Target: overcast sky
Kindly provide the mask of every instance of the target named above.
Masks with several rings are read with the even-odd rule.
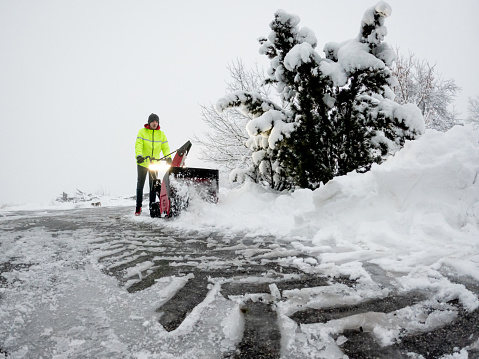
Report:
[[[269,60],[258,54],[257,37],[269,35],[269,24],[276,10],[280,8],[301,17],[300,27],[306,26],[313,30],[318,40],[318,51],[322,57],[324,44],[331,41],[341,42],[357,36],[363,12],[378,1],[354,0],[296,0],[292,1],[270,0],[135,1],[119,0],[0,0],[0,203],[49,201],[64,191],[80,190],[118,195],[135,195],[136,167],[134,156],[134,144],[137,133],[152,112],[159,114],[161,127],[167,135],[172,150],[205,130],[200,114],[200,104],[215,103],[225,92],[225,82],[228,78],[227,64],[240,57],[247,66],[257,63],[267,68]],[[457,100],[457,109],[465,116],[468,97],[479,95],[478,45],[479,41],[479,0],[389,0],[393,15],[386,20],[388,31],[385,41],[391,45],[436,65],[437,71],[446,79],[452,79],[463,89]],[[197,166],[202,164],[196,159],[194,147],[187,164]]]

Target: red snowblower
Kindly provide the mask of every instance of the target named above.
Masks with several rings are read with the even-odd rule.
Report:
[[[166,156],[162,158],[158,159],[150,157],[150,170],[154,175],[153,190],[157,194],[156,198],[159,202],[155,202],[150,205],[150,217],[165,217],[167,218],[177,216],[182,210],[187,208],[190,201],[194,198],[198,198],[209,202],[216,203],[218,199],[217,195],[219,186],[219,171],[214,169],[198,168],[185,167],[185,160],[192,145],[189,140],[185,144],[171,154],[176,152],[171,165],[167,170],[162,181],[158,177],[159,168],[157,167],[159,162],[166,159]]]

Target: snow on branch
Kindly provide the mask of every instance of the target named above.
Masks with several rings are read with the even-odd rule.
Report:
[[[281,111],[271,110],[250,121],[247,126],[247,130],[250,136],[254,136],[260,134],[268,138],[268,142],[269,148],[274,149],[277,142],[282,140],[285,137],[289,137],[296,127],[298,123],[287,122],[287,116]]]
[[[370,69],[383,69],[385,66],[384,62],[369,52],[368,44],[362,43],[355,40],[350,40],[341,47],[338,52],[338,60],[346,71],[350,73],[357,70]]]
[[[292,71],[296,70],[300,66],[305,63],[309,63],[313,62],[319,63],[321,59],[319,55],[313,48],[309,42],[305,42],[295,45],[286,55],[284,61],[284,65],[287,70]]]
[[[383,1],[381,1],[374,6],[368,9],[363,16],[361,23],[361,30],[358,36],[358,40],[361,42],[370,44],[372,46],[377,45],[382,42],[384,38],[387,34],[387,29],[384,25],[385,18],[391,15],[392,11],[391,7]]]
[[[264,113],[269,110],[280,110],[282,109],[270,100],[263,97],[257,92],[250,92],[238,90],[227,95],[217,101],[215,108],[220,113],[229,108],[238,107],[242,107],[246,109],[250,113],[254,115],[260,115]]]

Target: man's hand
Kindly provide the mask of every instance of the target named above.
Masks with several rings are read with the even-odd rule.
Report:
[[[172,161],[171,157],[167,157],[166,159],[166,163],[169,165],[173,164],[172,163]]]
[[[137,159],[137,163],[140,164],[144,162],[144,159],[142,155],[139,155],[135,158]]]

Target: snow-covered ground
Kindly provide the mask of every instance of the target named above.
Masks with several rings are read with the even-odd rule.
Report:
[[[379,266],[396,292],[432,292],[432,299],[444,307],[433,313],[422,313],[420,307],[368,318],[370,329],[383,345],[394,343],[400,323],[411,322],[411,331],[420,332],[424,327],[435,328],[458,314],[446,308],[449,301],[457,300],[466,311],[472,312],[479,307],[478,295],[450,278],[461,278],[469,282],[479,282],[479,134],[470,127],[457,126],[445,133],[429,130],[418,140],[409,143],[392,158],[364,174],[351,173],[333,180],[315,191],[299,190],[292,193],[275,193],[253,184],[221,189],[218,204],[192,202],[188,210],[174,220],[165,221],[142,216],[134,217],[134,201],[101,198],[102,206],[123,206],[116,216],[104,220],[129,222],[132,226],[145,224],[169,229],[178,233],[200,232],[247,233],[251,238],[275,237],[295,250],[285,260],[298,268],[331,277],[346,277],[357,280],[359,286],[352,290],[344,286],[318,290],[305,290],[280,294],[272,287],[271,294],[276,297],[281,324],[283,353],[296,351],[291,357],[306,357],[297,346],[323,341],[309,357],[343,358],[336,345],[343,337],[331,342],[330,333],[338,333],[365,320],[363,316],[321,324],[305,324],[299,330],[287,316],[302,307],[318,308],[340,303],[358,303],[363,298],[381,298],[390,289],[375,282],[366,266]],[[109,251],[96,242],[116,234],[106,231],[100,236],[74,222],[74,209],[71,213],[74,225],[54,234],[37,225],[41,218],[55,217],[56,210],[92,207],[88,204],[51,204],[45,205],[4,206],[0,211],[0,273],[0,357],[17,358],[49,357],[58,358],[89,357],[122,358],[219,357],[238,342],[242,326],[237,304],[217,295],[219,288],[213,286],[208,296],[175,332],[166,332],[157,321],[156,307],[170,299],[188,278],[182,277],[163,278],[142,292],[128,293],[115,279],[101,272],[100,256]],[[468,358],[467,350],[459,348],[453,358]],[[118,234],[124,238],[136,236],[133,228],[131,232]],[[15,220],[24,220],[22,228],[15,228]],[[206,332],[192,330],[194,322]],[[220,327],[220,334],[214,334],[208,329]],[[421,312],[421,321],[414,316]]]

